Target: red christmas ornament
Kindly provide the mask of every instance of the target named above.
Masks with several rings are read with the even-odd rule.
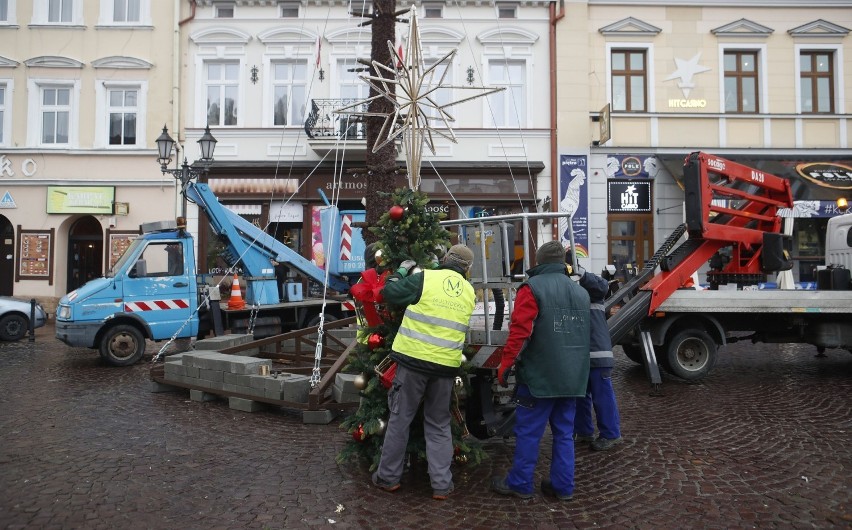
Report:
[[[404,207],[397,205],[395,205],[390,208],[389,213],[390,218],[395,221],[398,221],[402,219],[404,215]]]
[[[355,441],[362,442],[364,441],[366,437],[363,429],[363,425],[359,425],[352,433],[352,436]]]
[[[368,346],[372,351],[384,344],[384,337],[375,333],[368,336]]]

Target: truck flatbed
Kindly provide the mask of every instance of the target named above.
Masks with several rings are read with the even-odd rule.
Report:
[[[783,313],[787,314],[804,313],[852,313],[852,291],[772,290],[707,290],[681,289],[674,292],[657,308],[658,312],[699,313],[717,312],[734,313]]]

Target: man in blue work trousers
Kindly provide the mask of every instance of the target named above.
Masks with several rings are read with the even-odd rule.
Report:
[[[528,271],[529,280],[519,287],[509,329],[509,336],[503,350],[498,379],[505,386],[507,373],[514,364],[517,378],[515,421],[516,442],[513,465],[507,475],[492,478],[491,489],[499,494],[528,499],[534,496],[534,475],[541,439],[548,422],[552,433],[552,460],[549,477],[541,482],[542,492],[564,501],[571,500],[574,489],[574,443],[573,438],[576,398],[585,396],[589,373],[590,303],[588,293],[566,275],[565,250],[559,241],[551,241],[542,245],[536,253],[537,265]]]
[[[605,279],[578,266],[576,273],[579,278],[579,283],[589,294],[591,303],[590,322],[590,372],[586,396],[578,400],[574,427],[575,443],[590,443],[593,450],[602,451],[609,450],[622,442],[619,411],[612,383],[612,370],[614,366],[611,337],[607,323],[604,304],[609,285]],[[593,419],[593,409],[599,433],[599,437],[595,438],[595,423]],[[570,253],[566,255],[566,261],[572,262]]]

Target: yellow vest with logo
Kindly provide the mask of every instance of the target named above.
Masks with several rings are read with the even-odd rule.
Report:
[[[462,352],[475,300],[475,292],[470,283],[462,276],[454,271],[445,269],[423,271],[423,289],[419,302],[408,306],[393,344],[393,350],[410,357],[445,366],[460,367]]]

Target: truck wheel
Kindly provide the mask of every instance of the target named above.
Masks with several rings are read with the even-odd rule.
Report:
[[[308,328],[318,326],[320,322],[320,316],[321,315],[317,314],[310,319],[305,327]],[[339,319],[334,315],[326,312],[325,317],[325,323],[330,323],[335,321]]]
[[[28,322],[26,318],[20,315],[15,314],[11,314],[0,319],[0,339],[7,341],[16,341],[24,337],[28,329]]]
[[[670,373],[687,380],[700,380],[710,372],[717,360],[717,347],[715,342],[709,334],[702,330],[693,329],[683,331],[677,334],[668,343],[666,351],[666,362],[664,366]]]
[[[143,356],[145,349],[145,339],[143,335],[136,327],[129,325],[117,325],[107,330],[100,343],[100,355],[106,362],[114,366],[129,366],[138,362]]]

